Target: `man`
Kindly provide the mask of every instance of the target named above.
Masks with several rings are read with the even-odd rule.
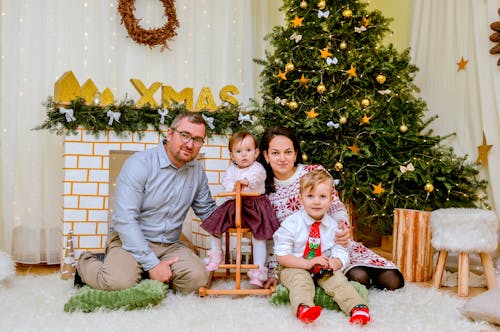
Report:
[[[208,281],[208,272],[203,261],[190,249],[179,241],[183,222],[190,206],[202,220],[208,217],[217,207],[208,187],[208,181],[201,164],[195,158],[204,142],[206,134],[206,123],[201,114],[194,112],[183,112],[176,117],[167,131],[165,140],[158,147],[136,153],[127,159],[122,168],[117,180],[113,213],[106,245],[106,255],[103,263],[90,252],[85,252],[81,255],[77,266],[77,270],[83,282],[95,289],[116,290],[128,288],[139,282],[144,271],[149,274],[149,278],[170,284],[171,288],[184,293],[195,292]]]

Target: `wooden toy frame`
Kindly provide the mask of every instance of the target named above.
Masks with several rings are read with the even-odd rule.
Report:
[[[230,228],[226,234],[236,234],[236,252],[235,263],[231,264],[227,259],[228,256],[226,255],[226,262],[219,265],[219,269],[226,269],[226,279],[231,269],[235,271],[235,289],[211,289],[213,279],[217,278],[213,270],[211,273],[208,284],[204,287],[200,287],[199,292],[199,296],[216,295],[271,295],[275,290],[274,286],[268,289],[261,288],[251,289],[241,289],[241,277],[242,269],[258,269],[260,265],[254,264],[242,264],[241,249],[243,234],[250,232],[249,228],[241,228],[242,197],[247,196],[259,196],[260,194],[256,192],[241,192],[241,184],[238,180],[235,185],[235,192],[222,193],[217,196],[224,197],[235,196],[235,228]],[[229,236],[226,236],[226,253],[229,251]]]

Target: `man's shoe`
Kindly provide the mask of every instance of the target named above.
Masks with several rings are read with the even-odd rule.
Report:
[[[311,323],[314,321],[320,316],[322,308],[319,306],[314,306],[310,307],[310,306],[300,304],[298,308],[297,313],[297,318],[303,322],[309,324],[307,323]]]
[[[74,287],[80,288],[86,285],[82,280],[79,274],[77,269],[75,269],[74,280]]]

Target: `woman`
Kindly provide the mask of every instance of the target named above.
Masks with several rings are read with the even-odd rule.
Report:
[[[261,157],[259,161],[263,164],[267,172],[266,185],[266,193],[276,213],[280,223],[289,215],[301,208],[300,204],[297,198],[299,191],[299,180],[302,175],[315,169],[324,167],[320,165],[302,165],[302,155],[299,142],[293,130],[285,127],[273,127],[266,130],[263,135],[260,144]],[[373,287],[381,289],[394,290],[404,286],[404,279],[401,273],[393,263],[378,255],[361,244],[350,240],[347,226],[343,231],[336,235],[335,241],[342,245],[350,244],[350,264],[344,271],[347,278],[361,283],[368,288]],[[339,198],[336,189],[334,195],[334,200],[331,205],[328,213],[334,217],[338,222],[344,221],[348,224],[348,216],[345,207]],[[275,273],[268,280],[264,286],[276,285],[278,281]],[[270,269],[275,268],[277,264],[273,256],[268,263]]]

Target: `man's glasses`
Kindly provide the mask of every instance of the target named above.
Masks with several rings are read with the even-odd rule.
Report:
[[[192,140],[194,145],[198,147],[203,145],[205,141],[204,140],[202,137],[195,137],[191,136],[188,132],[180,131],[179,131],[175,128],[171,128],[172,130],[173,131],[178,133],[183,143],[189,143],[190,140]]]

